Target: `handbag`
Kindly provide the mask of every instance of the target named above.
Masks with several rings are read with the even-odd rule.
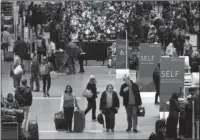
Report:
[[[23,70],[21,66],[22,65],[18,65],[13,71],[15,75],[17,75],[23,72]]]
[[[54,71],[51,71],[50,74],[51,78],[53,79],[57,78],[58,74]]]
[[[137,116],[142,117],[146,116],[145,115],[145,108],[141,106],[139,106],[137,110]]]
[[[92,94],[91,90],[85,89],[85,91],[83,93],[83,97],[90,98],[93,96],[93,92]]]

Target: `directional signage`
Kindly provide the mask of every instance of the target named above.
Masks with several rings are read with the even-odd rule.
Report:
[[[116,40],[116,46],[117,44],[116,49],[116,69],[126,69],[126,59],[127,61],[126,56],[128,57],[126,54],[126,40]]]

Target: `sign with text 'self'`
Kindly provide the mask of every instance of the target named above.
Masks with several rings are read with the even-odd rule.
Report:
[[[160,73],[160,112],[164,112],[169,111],[169,107],[168,102],[174,92],[180,93],[180,87],[184,85],[184,71],[185,73],[184,64],[184,58],[172,57],[163,57],[161,58]]]
[[[128,57],[126,53],[126,40],[122,40],[118,39],[117,41],[116,39],[116,69],[126,69],[126,59],[127,61],[126,57]]]
[[[138,79],[140,83],[140,90],[143,91],[149,92],[151,91],[155,91],[155,87],[153,81],[153,73],[157,65],[160,61],[161,55],[161,44],[147,43],[141,43],[140,46],[140,50],[139,67],[139,79]]]

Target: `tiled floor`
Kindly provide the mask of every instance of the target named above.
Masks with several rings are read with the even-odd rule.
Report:
[[[84,74],[79,74],[68,76],[64,74],[52,80],[52,84],[50,92],[51,98],[42,98],[42,92],[37,93],[33,93],[34,100],[31,108],[29,116],[29,120],[35,119],[37,117],[39,125],[40,139],[90,139],[88,138],[97,139],[147,139],[154,130],[155,126],[155,122],[158,118],[159,112],[159,107],[153,104],[154,100],[154,93],[150,93],[146,92],[141,93],[143,104],[146,109],[146,116],[142,118],[139,118],[138,127],[139,133],[136,134],[124,132],[127,127],[126,116],[125,110],[122,104],[122,99],[120,96],[120,108],[119,112],[116,116],[116,124],[114,133],[109,132],[108,134],[98,122],[91,122],[91,111],[86,117],[86,127],[84,133],[76,133],[56,132],[54,125],[54,114],[59,110],[60,102],[60,97],[64,90],[66,85],[69,84],[73,87],[74,92],[75,92],[78,99],[78,103],[80,107],[83,111],[87,105],[86,99],[81,96],[84,89],[88,81],[90,74],[94,74],[96,77],[98,83],[97,84],[98,91],[103,92],[109,83],[113,84],[116,91],[119,91],[120,87],[123,82],[121,79],[116,79],[115,70],[104,67],[97,66],[99,67],[85,67],[86,73]],[[5,97],[8,92],[13,92],[14,88],[13,87],[12,80],[9,76],[9,65],[6,61],[6,63],[2,63],[2,92]],[[136,75],[134,71],[131,71],[131,77],[134,82],[136,79]],[[97,100],[97,115],[99,112],[98,108],[99,104],[100,94]],[[29,79],[29,74],[24,76]]]

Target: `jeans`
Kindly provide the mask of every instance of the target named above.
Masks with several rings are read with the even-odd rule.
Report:
[[[104,113],[105,117],[106,125],[106,129],[114,129],[115,125],[115,114],[113,113],[113,109],[112,108],[108,108],[106,109],[105,110],[105,115]]]
[[[49,74],[48,75],[44,75],[42,78],[43,84],[43,93],[46,93],[46,90],[48,94],[49,92],[49,91],[51,84],[51,78]]]
[[[14,73],[13,78],[14,87],[16,88],[20,86],[21,79],[22,77],[22,72],[21,74],[15,75]]]
[[[39,80],[39,74],[37,73],[31,73],[30,84],[31,89],[33,90],[34,88],[34,81],[36,84],[36,90],[39,90],[40,89]]]
[[[87,97],[88,104],[87,109],[85,111],[85,116],[92,108],[92,118],[93,120],[96,119],[96,99],[94,98],[88,99]]]
[[[74,107],[70,107],[68,108],[64,107],[63,111],[64,109],[64,117],[66,124],[66,129],[70,131],[72,130],[72,120],[74,112]]]
[[[76,58],[70,57],[68,59],[68,65],[70,75],[73,71],[74,74],[76,71],[75,64],[75,60],[74,59]]]
[[[126,111],[127,115],[128,128],[132,128],[133,125],[133,129],[137,129],[138,118],[137,117],[137,106],[135,105],[127,105],[129,106],[125,106]]]
[[[18,108],[21,109],[24,111],[24,119],[22,124],[22,128],[25,129],[26,129],[28,118],[30,107],[31,106],[26,106]]]

